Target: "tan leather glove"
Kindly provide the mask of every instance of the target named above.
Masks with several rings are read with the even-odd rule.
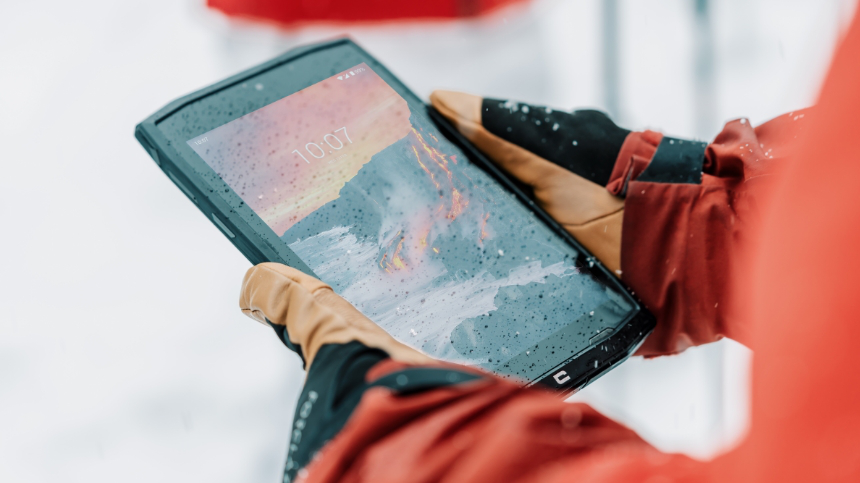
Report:
[[[358,341],[371,348],[377,348],[387,353],[393,360],[413,364],[432,363],[431,358],[408,346],[399,342],[366,317],[324,283],[295,269],[276,263],[262,263],[248,270],[243,281],[240,298],[240,308],[244,314],[264,324],[270,324],[277,329],[283,328],[285,342],[302,356],[308,370],[319,349],[326,344],[344,344],[351,341]]]
[[[621,238],[624,200],[609,193],[605,188],[619,151],[629,131],[619,128],[602,113],[595,111],[565,112],[508,101],[494,100],[457,92],[435,91],[430,97],[433,107],[453,123],[462,134],[501,168],[531,188],[536,202],[605,265],[613,273],[620,275]]]

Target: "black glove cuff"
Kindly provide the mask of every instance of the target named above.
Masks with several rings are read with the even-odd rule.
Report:
[[[485,98],[482,105],[482,125],[491,133],[511,143],[519,146],[580,176],[603,186],[608,183],[618,154],[630,131],[619,127],[604,113],[594,110],[579,110],[572,113],[539,106]]]
[[[681,139],[665,136],[660,143],[655,154],[647,167],[636,180],[644,182],[690,184],[701,184],[702,178],[703,164],[708,143]]]

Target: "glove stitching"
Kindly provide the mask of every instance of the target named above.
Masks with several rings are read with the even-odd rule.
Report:
[[[594,222],[607,218],[625,210],[623,206],[617,210],[587,221],[580,224],[568,223],[561,223],[563,227],[567,228],[568,227],[581,227]]]

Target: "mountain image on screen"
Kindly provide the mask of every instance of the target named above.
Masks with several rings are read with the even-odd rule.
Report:
[[[323,281],[399,340],[440,359],[493,369],[579,319],[576,330],[585,338],[604,329],[604,318],[592,308],[622,303],[615,295],[588,282],[576,265],[576,253],[568,245],[560,245],[559,239],[512,195],[487,179],[448,141],[434,135],[436,128],[423,114],[410,113],[411,128],[405,136],[374,155],[342,188],[336,197],[291,226],[281,237]]]

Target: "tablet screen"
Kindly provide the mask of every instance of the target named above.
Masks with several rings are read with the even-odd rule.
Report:
[[[194,138],[187,143],[293,251],[326,283],[396,338],[438,359],[480,366],[497,372],[533,378],[548,367],[560,364],[588,345],[588,340],[621,324],[633,307],[622,294],[595,281],[583,256],[546,226],[532,212],[441,135],[421,105],[411,105],[364,63],[362,63]]]

